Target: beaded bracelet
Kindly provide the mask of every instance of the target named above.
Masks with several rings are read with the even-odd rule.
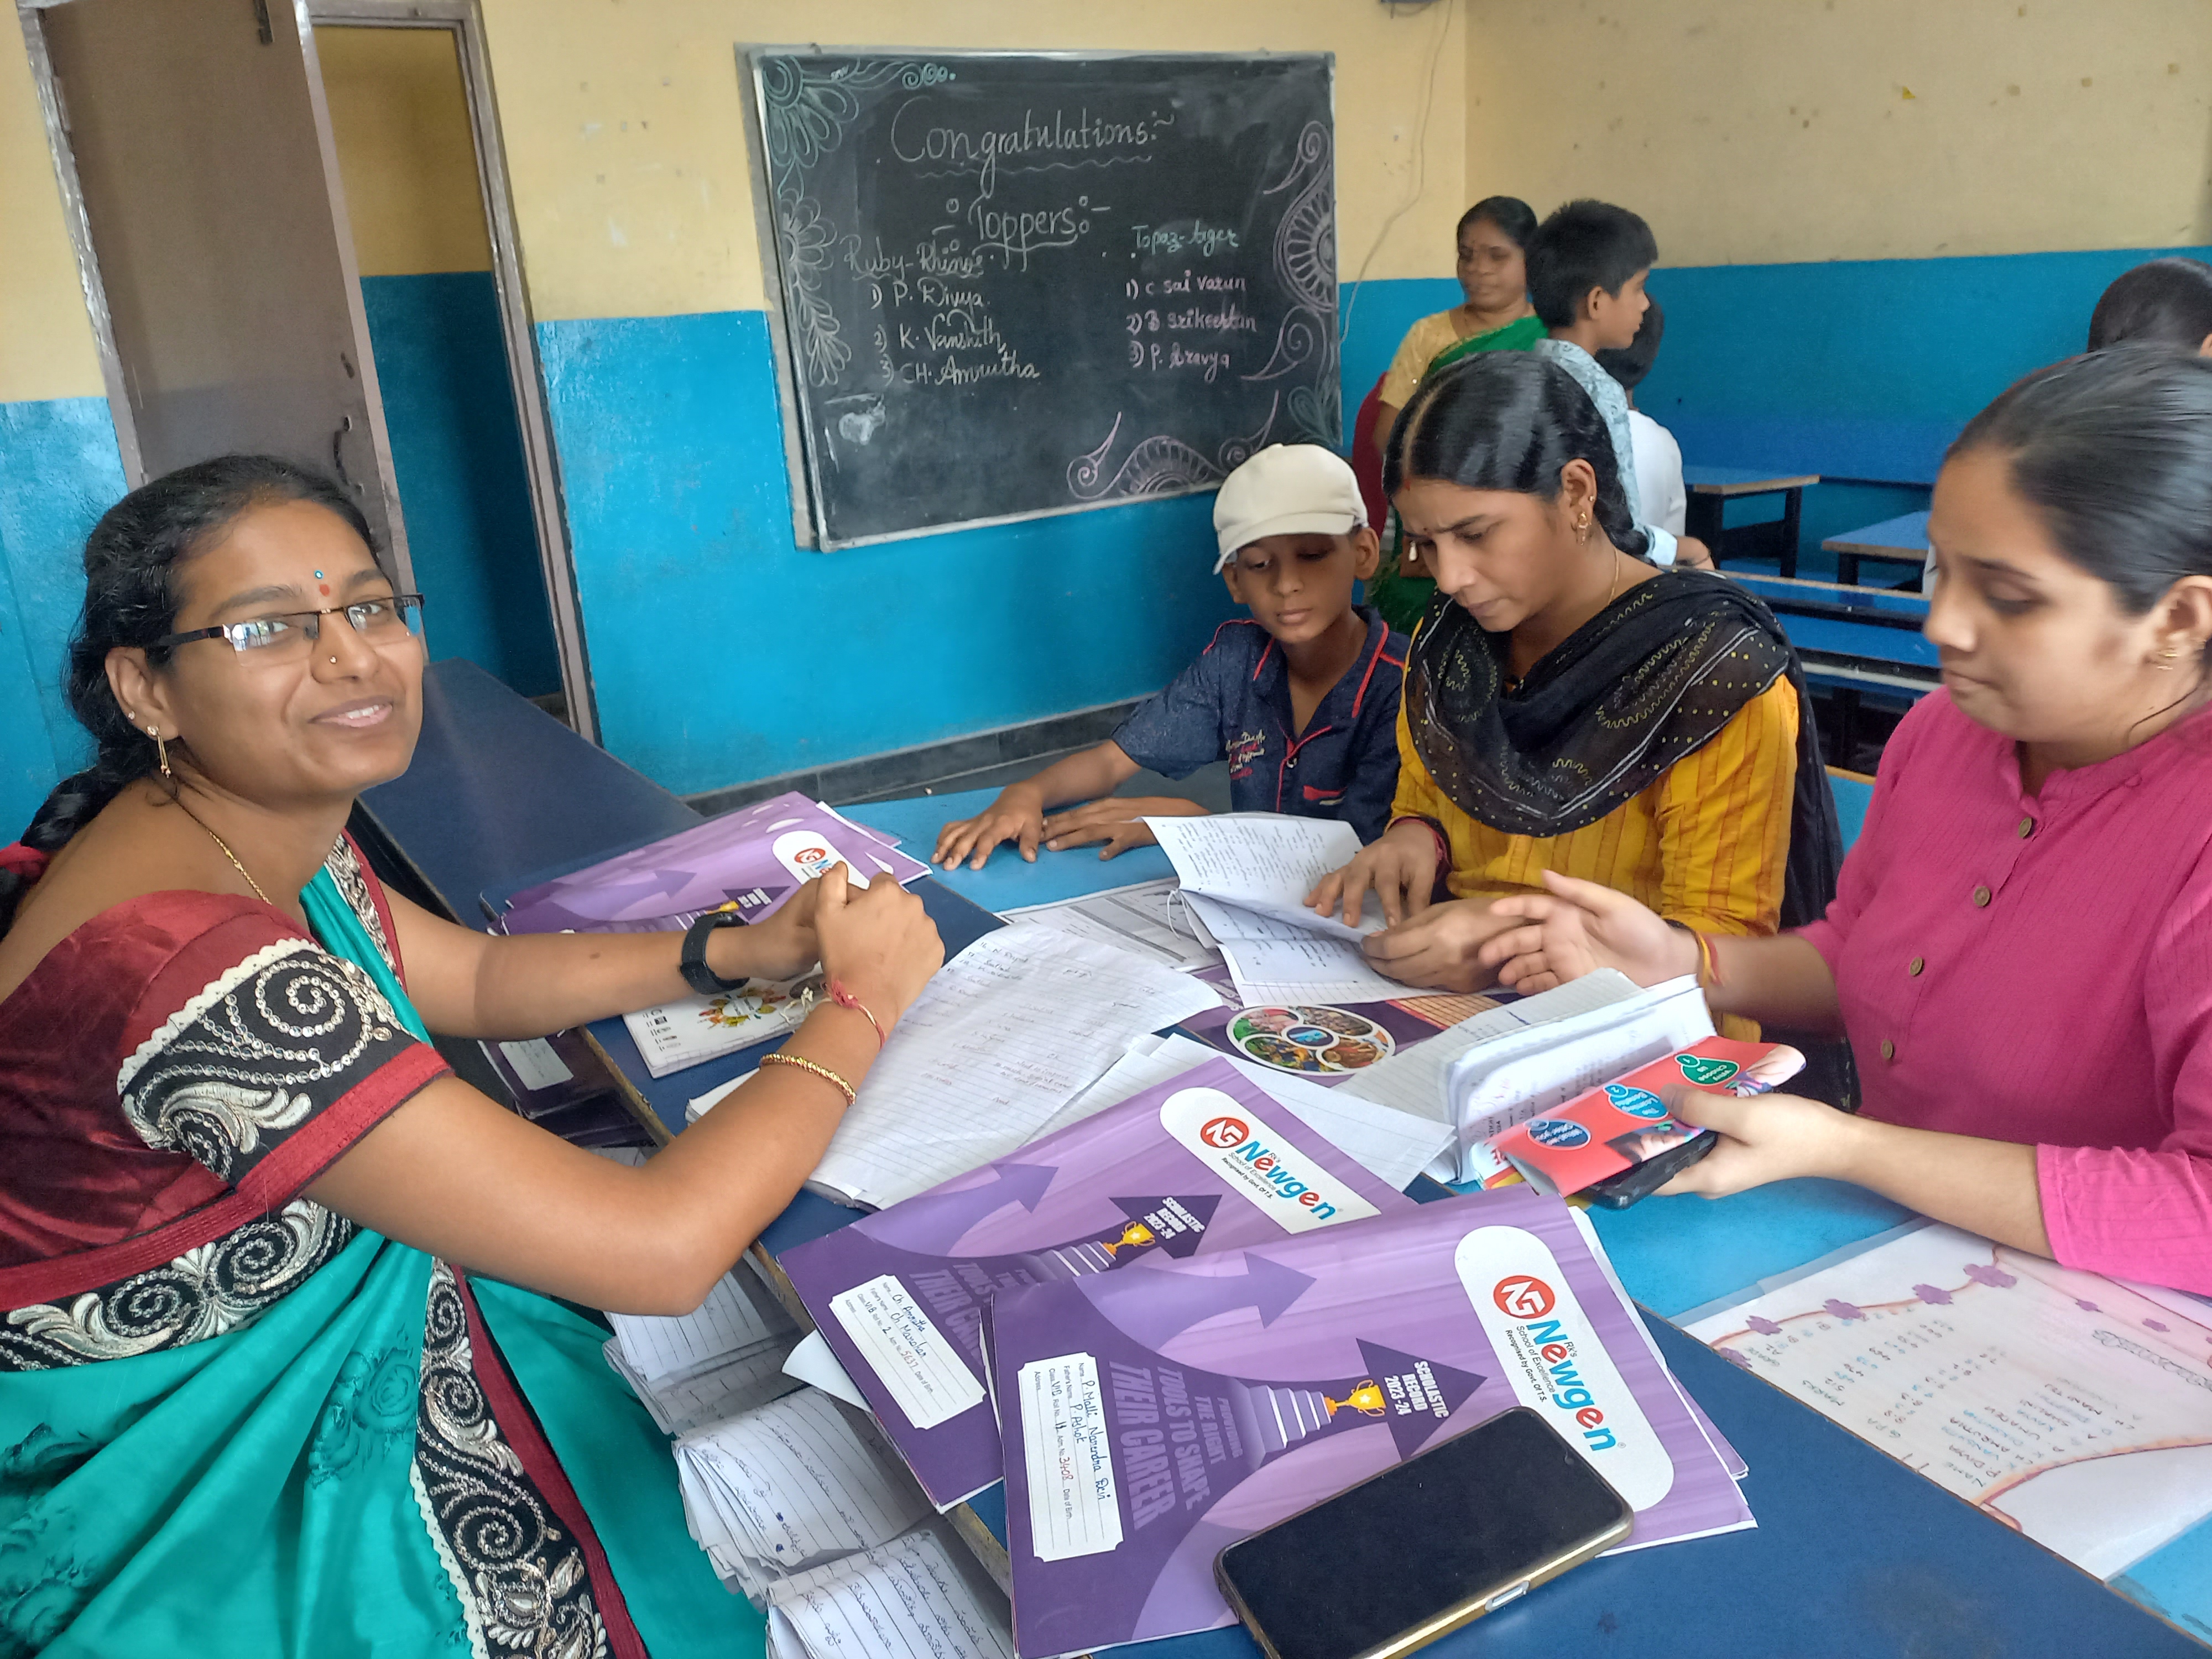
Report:
[[[842,1092],[848,1107],[855,1102],[856,1091],[853,1085],[835,1071],[804,1057],[780,1050],[763,1055],[761,1064],[781,1064],[801,1069],[829,1082]]]

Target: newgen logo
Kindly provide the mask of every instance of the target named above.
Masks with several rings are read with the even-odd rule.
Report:
[[[1376,1208],[1302,1151],[1286,1145],[1267,1123],[1226,1092],[1207,1087],[1176,1091],[1159,1108],[1162,1127],[1206,1168],[1222,1176],[1228,1188],[1255,1206],[1285,1231],[1295,1233],[1377,1214]]]
[[[1474,1229],[1462,1238],[1455,1252],[1455,1266],[1516,1399],[1543,1412],[1633,1507],[1641,1511],[1666,1496],[1674,1483],[1674,1462],[1596,1334],[1556,1258],[1544,1241],[1520,1227],[1491,1226]]]

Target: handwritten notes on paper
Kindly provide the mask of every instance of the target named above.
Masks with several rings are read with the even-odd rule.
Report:
[[[1041,1560],[1054,1561],[1104,1553],[1117,1547],[1124,1537],[1097,1359],[1086,1352],[1025,1364],[1018,1372],[1019,1404],[1027,1460],[1029,1497],[1034,1553]]]
[[[958,1351],[895,1275],[884,1274],[831,1298],[831,1311],[916,1429],[931,1429],[984,1402],[985,1390]]]
[[[1009,927],[982,936],[942,969],[894,1030],[815,1172],[813,1183],[847,1200],[883,1208],[1016,1149],[1117,1059],[1128,1040],[1220,1005],[1216,991],[1188,975],[1104,944],[1036,927]]]

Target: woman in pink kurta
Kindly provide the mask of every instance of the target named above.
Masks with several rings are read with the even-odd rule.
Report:
[[[1856,1118],[1795,1097],[1688,1096],[1676,1109],[1722,1135],[1715,1152],[1662,1190],[1719,1194],[1796,1175],[1850,1178],[1938,1218],[2085,1269],[2212,1292],[2212,361],[2124,346],[2030,375],[1975,419],[1954,447],[1936,488],[1929,534],[1940,573],[1928,623],[1946,681],[1899,725],[1884,757],[1870,813],[1824,920],[1777,939],[1698,939],[1607,890],[1552,878],[1554,896],[1512,901],[1528,925],[1492,943],[1506,981],[1533,989],[1608,964],[1645,983],[1699,971],[1715,1010],[1849,1036],[1864,1097]]]

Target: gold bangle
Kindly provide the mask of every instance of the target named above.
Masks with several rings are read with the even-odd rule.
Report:
[[[1700,981],[1704,988],[1710,990],[1721,988],[1723,981],[1719,969],[1717,950],[1711,939],[1702,933],[1692,930],[1692,937],[1698,946],[1700,962]]]
[[[762,1064],[781,1064],[801,1069],[829,1082],[842,1093],[848,1108],[855,1103],[856,1092],[854,1086],[836,1072],[802,1056],[779,1050],[763,1056]]]

